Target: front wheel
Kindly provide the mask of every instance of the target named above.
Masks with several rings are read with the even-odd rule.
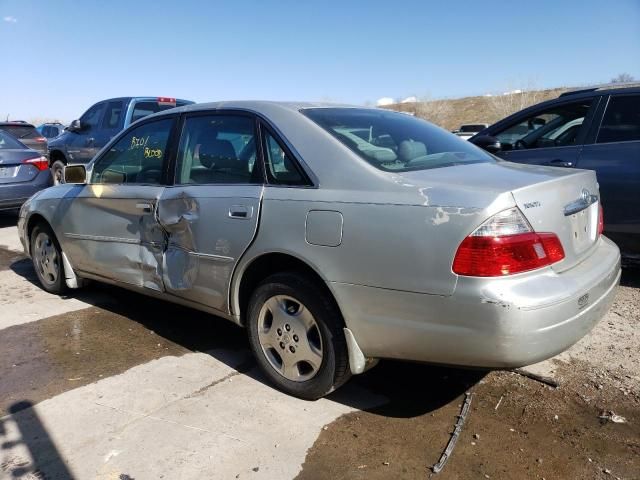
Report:
[[[313,281],[298,273],[281,273],[269,277],[260,284],[251,297],[247,317],[247,329],[250,346],[261,368],[270,381],[282,391],[303,399],[315,400],[329,393],[344,383],[350,376],[347,348],[342,327],[342,319],[337,307],[330,295]]]
[[[30,241],[30,249],[33,265],[39,280],[42,286],[47,292],[59,295],[65,293],[66,287],[63,262],[61,249],[54,234],[48,226],[44,224],[40,224],[35,226],[31,234]]]
[[[51,169],[53,180],[53,184],[58,185],[64,183],[64,164],[61,160],[57,160],[51,165]]]

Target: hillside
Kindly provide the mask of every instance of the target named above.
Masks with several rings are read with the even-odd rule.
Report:
[[[410,112],[419,117],[424,118],[448,130],[458,129],[461,124],[476,123],[486,123],[491,124],[510,114],[537,103],[557,97],[570,88],[556,88],[545,90],[527,91],[502,95],[465,97],[454,99],[433,100],[424,102],[406,103],[398,103],[382,107],[394,110]]]

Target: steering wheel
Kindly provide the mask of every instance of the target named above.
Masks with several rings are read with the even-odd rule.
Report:
[[[527,149],[528,147],[528,145],[524,140],[520,139],[515,142],[514,147],[516,149]]]

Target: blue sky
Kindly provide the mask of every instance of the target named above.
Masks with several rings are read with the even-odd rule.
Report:
[[[56,117],[68,121],[77,117],[96,100],[117,96],[140,95],[172,96],[202,101],[225,99],[251,99],[327,100],[360,104],[383,97],[430,96],[435,98],[479,95],[518,87],[531,81],[538,87],[587,84],[606,81],[624,71],[640,79],[640,0],[592,1],[478,1],[452,0],[447,2],[407,1],[271,1],[111,0],[107,2],[56,0],[0,0],[0,43],[3,53],[0,81],[0,118]]]

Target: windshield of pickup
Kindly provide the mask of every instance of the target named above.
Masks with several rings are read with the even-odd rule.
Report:
[[[406,114],[379,109],[339,108],[310,108],[301,110],[304,114],[373,166],[382,170],[397,172],[427,169],[473,163],[495,162],[494,158],[466,141],[425,121]]]

